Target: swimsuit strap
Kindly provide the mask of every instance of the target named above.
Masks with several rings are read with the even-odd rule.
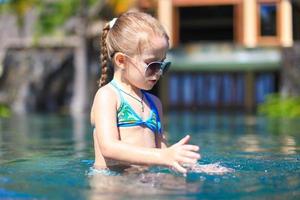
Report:
[[[143,90],[142,91],[144,94],[149,104],[151,109],[157,116],[157,119],[160,123],[160,118],[158,110],[156,106],[149,93],[148,93]]]
[[[152,112],[154,112],[154,113],[157,117],[158,129],[158,133],[161,133],[161,122],[159,113],[155,103],[154,102],[151,97],[150,94],[143,90],[142,91],[144,94],[150,106]]]
[[[119,87],[117,83],[113,80],[109,83],[117,90],[117,91],[122,101],[124,100],[123,96]]]

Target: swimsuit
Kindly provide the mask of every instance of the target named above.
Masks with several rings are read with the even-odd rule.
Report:
[[[150,105],[150,115],[148,119],[144,120],[138,115],[122,95],[122,91],[118,86],[115,81],[111,81],[110,84],[117,90],[120,97],[121,103],[120,101],[120,106],[117,111],[117,127],[121,127],[144,126],[148,128],[154,132],[152,133],[161,133],[161,124],[159,114],[154,102],[153,101],[148,93],[143,90],[141,90],[141,91]]]

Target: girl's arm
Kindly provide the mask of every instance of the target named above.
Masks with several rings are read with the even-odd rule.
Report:
[[[117,104],[117,98],[114,92],[108,86],[104,86],[96,94],[93,107],[94,112],[93,114],[95,123],[97,139],[103,156],[117,160],[138,164],[157,165],[163,165],[173,167],[182,173],[186,173],[186,169],[180,164],[184,163],[195,164],[200,157],[200,156],[197,152],[200,148],[197,146],[188,144],[190,137],[188,136],[185,137],[177,143],[170,147],[162,149],[154,148],[147,148],[134,146],[123,142],[120,140],[117,126],[116,116]]]

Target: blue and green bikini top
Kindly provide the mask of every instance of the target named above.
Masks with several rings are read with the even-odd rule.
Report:
[[[115,81],[111,80],[110,84],[117,90],[120,97],[121,103],[120,101],[120,106],[117,111],[117,127],[121,127],[144,126],[148,128],[154,132],[152,133],[161,133],[161,124],[159,114],[154,102],[153,101],[148,93],[143,90],[141,90],[143,94],[148,102],[150,106],[150,115],[148,119],[144,120],[138,115],[122,95],[122,91],[118,86]]]

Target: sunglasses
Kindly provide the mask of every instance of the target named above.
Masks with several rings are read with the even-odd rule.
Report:
[[[156,61],[152,62],[148,63],[150,64],[145,63],[145,76],[148,77],[149,77],[153,76],[157,74],[160,76],[164,75],[169,69],[171,64],[171,62],[163,62],[159,61]],[[133,58],[125,54],[124,54],[125,56],[130,58],[133,59]]]
[[[145,70],[145,76],[148,77],[153,76],[157,74],[160,76],[165,74],[169,69],[171,64],[171,62],[165,62],[156,61],[152,62],[146,65]]]

